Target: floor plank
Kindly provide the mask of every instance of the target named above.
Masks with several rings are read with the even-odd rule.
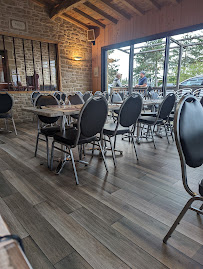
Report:
[[[44,202],[36,206],[39,211],[49,222],[73,247],[93,268],[99,269],[108,268],[108,269],[115,268],[113,269],[122,268],[130,268],[124,263],[109,250],[104,246],[90,234],[70,216],[66,214],[66,213],[56,206],[50,203]]]
[[[57,263],[60,260],[65,257],[73,251],[72,247],[68,244],[64,238],[44,219],[32,205],[27,202],[23,196],[18,193],[5,198],[4,200],[8,206],[12,211],[18,220],[26,229],[30,235],[46,256],[53,264]]]
[[[92,269],[92,267],[79,255],[76,251],[70,254],[70,255],[66,257],[55,265],[55,268],[58,269],[70,268],[71,269]]]
[[[156,137],[157,149],[154,148],[152,143],[142,143],[136,146],[139,157],[139,163],[135,157],[133,144],[118,138],[116,148],[123,150],[123,156],[116,154],[118,168],[114,169],[111,153],[107,153],[107,163],[109,170],[108,174],[96,149],[93,159],[87,145],[85,158],[90,164],[86,167],[81,164],[77,164],[80,185],[76,186],[71,163],[66,164],[61,174],[57,175],[46,167],[46,144],[40,141],[37,158],[34,157],[37,123],[17,124],[18,136],[13,133],[0,133],[0,213],[5,220],[12,233],[19,235],[23,240],[27,255],[34,269],[67,269],[94,268],[98,269],[125,268],[169,268],[173,269],[194,268],[201,268],[203,264],[203,221],[202,217],[191,211],[187,213],[168,241],[167,245],[162,243],[163,238],[189,197],[182,184],[179,158],[175,143],[168,144],[166,138],[160,139]],[[198,190],[198,181],[202,178],[203,166],[197,169],[188,168],[188,178],[190,186],[196,191]],[[60,153],[56,151],[54,159],[54,167],[57,166]],[[73,151],[77,158],[77,149]]]

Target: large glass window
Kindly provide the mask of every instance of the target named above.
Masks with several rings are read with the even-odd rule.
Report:
[[[170,37],[169,57],[165,60],[166,42],[166,38],[162,38],[115,49],[107,51],[107,84],[108,88],[113,87],[120,87],[127,88],[133,86],[132,90],[136,90],[138,84],[141,84],[142,75],[140,75],[140,71],[144,71],[147,81],[147,85],[155,88],[159,91],[161,91],[163,84],[164,66],[164,62],[168,64],[165,65],[167,72],[167,80],[166,87],[170,90],[172,88],[176,90],[180,87],[193,87],[203,86],[203,30],[199,30],[188,33],[177,35]],[[120,83],[115,86],[115,82],[117,78],[117,74],[122,76],[119,76]]]
[[[144,70],[147,80],[147,84],[148,86],[157,87],[161,85],[162,83],[163,75],[163,71],[165,52],[165,38],[163,39],[159,39],[142,43],[134,45],[134,59],[133,80],[133,86],[135,87],[139,84],[140,78],[140,72]]]
[[[107,62],[108,60],[107,67],[107,81],[108,89],[110,92],[110,88],[116,88],[120,87],[124,88],[128,88],[129,78],[129,62],[130,48],[128,45],[127,47],[123,47],[118,49],[110,50],[108,50],[107,55]]]

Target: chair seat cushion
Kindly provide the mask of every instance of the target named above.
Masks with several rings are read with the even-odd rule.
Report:
[[[0,118],[4,118],[2,119],[7,118],[12,118],[12,115],[9,113],[0,113]]]
[[[120,110],[119,109],[117,110],[113,110],[114,113],[118,115]]]
[[[152,125],[156,122],[156,117],[148,116],[141,116],[138,120],[139,123],[147,124]],[[162,119],[158,119],[157,122],[157,124],[160,124],[164,121]]]
[[[174,121],[174,114],[171,114],[169,117],[169,121]]]
[[[109,136],[113,136],[116,128],[117,123],[108,123],[110,124],[105,124],[104,127],[103,134]],[[126,133],[129,133],[130,132],[129,128],[124,127],[120,126],[119,126],[117,130],[116,136],[117,135],[122,135]]]
[[[78,119],[79,118],[79,114],[72,114],[71,117],[75,119]]]
[[[147,116],[156,117],[157,115],[157,113],[155,112],[145,112],[141,113],[141,116]]]
[[[45,135],[46,136],[54,136],[54,134],[60,131],[60,126],[51,126],[47,127],[41,128],[41,134]]]
[[[66,145],[73,146],[75,143],[77,136],[78,131],[77,128],[73,127],[69,127],[63,132],[58,132],[54,135],[54,139],[55,141]],[[97,140],[97,136],[90,137],[88,138],[81,135],[78,142],[79,145],[89,143],[93,141]]]

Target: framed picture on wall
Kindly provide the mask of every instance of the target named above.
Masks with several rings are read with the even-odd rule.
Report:
[[[18,20],[12,19],[10,19],[10,28],[14,30],[18,30],[22,31],[27,32],[27,25],[25,21]]]

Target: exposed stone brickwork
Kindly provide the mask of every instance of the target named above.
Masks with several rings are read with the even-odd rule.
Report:
[[[61,67],[62,89],[65,92],[70,93],[76,91],[83,91],[92,90],[92,47],[91,43],[87,41],[87,34],[85,30],[74,25],[60,18],[55,19],[54,21],[50,20],[45,10],[30,0],[0,0],[0,31],[10,33],[38,38],[52,40],[60,42],[60,57]],[[15,93],[13,96],[15,101],[14,110],[14,116],[19,121],[32,119],[32,117],[26,115],[26,113],[21,111],[21,106],[30,105],[30,94],[26,93]],[[10,19],[26,21],[27,27],[27,32],[10,29]],[[71,60],[76,56],[82,56],[82,61],[75,61]],[[22,61],[17,64],[22,73],[24,73]],[[21,53],[17,50],[19,57],[23,60]],[[29,66],[28,71],[29,73]]]

